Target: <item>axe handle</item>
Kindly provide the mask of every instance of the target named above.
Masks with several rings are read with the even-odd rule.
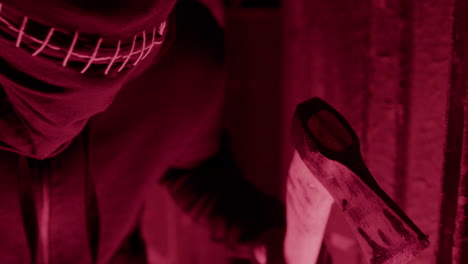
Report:
[[[296,151],[290,166],[286,189],[287,223],[287,228],[284,246],[284,252],[285,258],[288,264],[311,264],[317,261],[321,247],[324,234],[333,202],[333,198],[324,187],[308,169]]]

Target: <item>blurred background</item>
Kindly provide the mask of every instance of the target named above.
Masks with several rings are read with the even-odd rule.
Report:
[[[383,188],[407,213],[420,228],[430,236],[431,246],[411,263],[428,264],[468,263],[467,213],[468,209],[468,110],[466,81],[467,71],[465,50],[468,46],[468,27],[463,20],[468,3],[444,0],[275,0],[200,0],[209,7],[226,30],[229,103],[227,109],[235,154],[247,177],[265,192],[282,197],[286,175],[293,150],[289,139],[290,119],[297,103],[314,96],[319,96],[331,104],[347,118],[361,139],[362,151],[368,166]],[[169,213],[165,220],[167,237],[155,257],[163,263],[204,264],[241,263],[221,247],[208,242],[203,229],[193,224],[175,208],[168,197],[164,206]],[[339,211],[334,208],[330,217],[324,241],[332,253],[334,264],[363,264],[362,256],[347,223]]]

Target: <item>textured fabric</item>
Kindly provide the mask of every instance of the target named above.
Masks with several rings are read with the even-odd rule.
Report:
[[[49,26],[73,32],[75,30],[92,35],[98,35],[110,40],[124,39],[132,36],[137,32],[143,31],[160,22],[168,16],[176,2],[175,0],[140,0],[136,1],[126,0],[44,0],[40,1],[32,0],[3,0],[5,5],[14,7],[24,15],[34,19]]]
[[[195,169],[170,168],[161,180],[161,184],[168,187],[170,193],[181,208],[195,218],[210,223],[212,239],[223,243],[234,248],[238,245],[242,245],[259,243],[267,231],[286,227],[285,208],[279,201],[258,191],[252,183],[241,177],[242,173],[234,162],[227,143],[224,143],[217,154],[202,163]]]

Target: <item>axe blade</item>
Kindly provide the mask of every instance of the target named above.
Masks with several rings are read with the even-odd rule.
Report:
[[[318,98],[313,98],[297,106],[293,121],[292,132],[293,142],[300,156],[310,171],[322,184],[326,188],[349,222],[368,263],[375,264],[404,264],[413,259],[416,255],[429,246],[428,238],[403,211],[380,187],[365,165],[361,155],[358,137],[343,116],[322,100]]]

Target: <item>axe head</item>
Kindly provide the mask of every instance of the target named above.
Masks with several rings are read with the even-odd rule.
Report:
[[[300,156],[310,171],[322,184],[332,196],[336,203],[341,209],[351,226],[368,262],[374,264],[404,264],[411,260],[420,252],[429,246],[428,238],[403,211],[380,187],[365,165],[361,156],[358,137],[344,117],[329,105],[319,98],[313,98],[298,106],[293,119],[292,135],[294,144]]]

